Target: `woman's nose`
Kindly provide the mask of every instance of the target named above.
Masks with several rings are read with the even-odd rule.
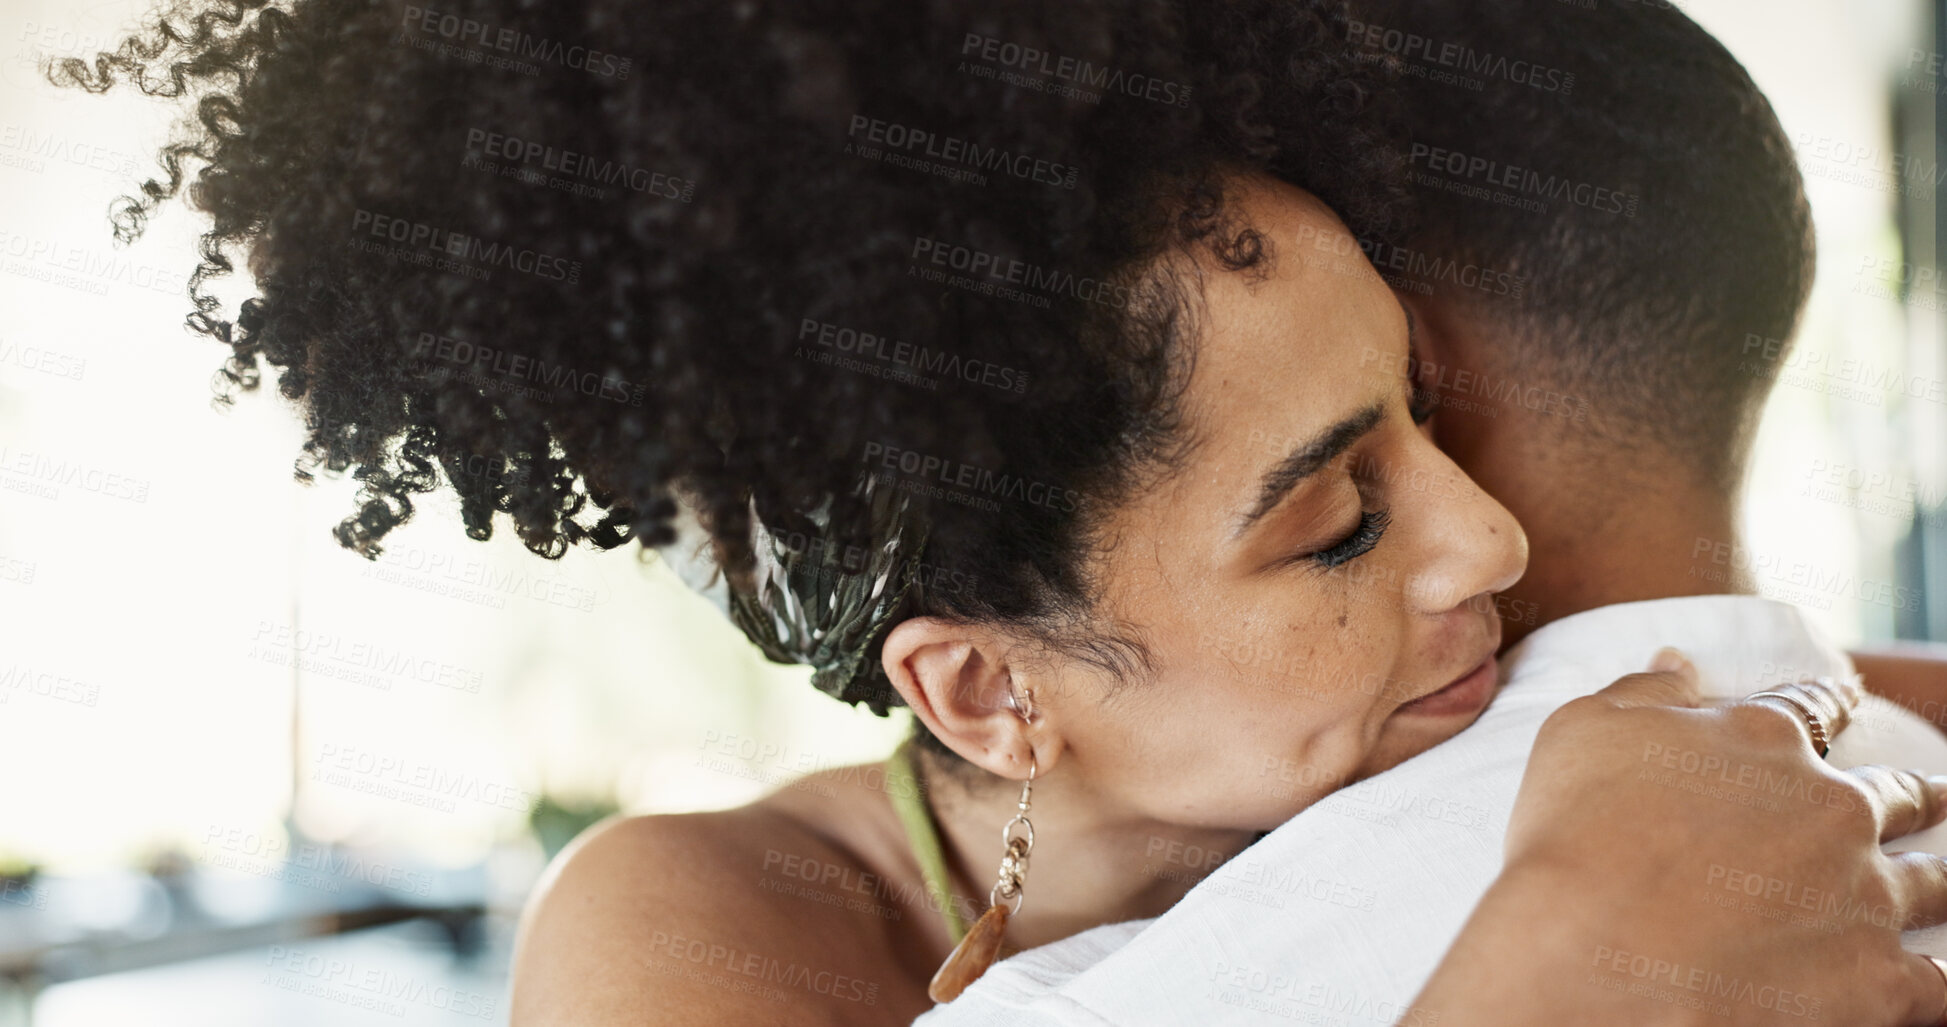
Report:
[[[1518,581],[1527,567],[1528,547],[1524,530],[1508,510],[1429,444],[1435,462],[1428,468],[1435,485],[1428,490],[1434,501],[1428,505],[1426,521],[1422,524],[1427,554],[1406,583],[1408,601],[1419,613],[1443,613],[1479,595],[1504,591]]]

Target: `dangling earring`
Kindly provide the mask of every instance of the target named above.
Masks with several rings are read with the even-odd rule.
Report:
[[[1008,919],[1019,911],[1023,900],[1023,885],[1034,840],[1034,829],[1028,818],[1032,786],[1038,767],[1031,749],[1030,772],[1024,784],[1014,817],[1004,825],[1001,834],[1004,850],[996,884],[990,891],[990,905],[950,954],[930,982],[928,996],[937,1003],[950,1002],[976,980],[997,960]],[[1026,722],[1032,723],[1032,692],[1015,697],[1014,706]]]
[[[929,986],[929,997],[937,1003],[950,1002],[982,975],[998,958],[1008,920],[1022,905],[1024,879],[1034,841],[1034,830],[1028,818],[1032,784],[1038,767],[1031,753],[1029,776],[1024,783],[1016,814],[1003,828],[1004,855],[999,868],[997,882],[990,891],[990,907],[982,914],[936,973]]]

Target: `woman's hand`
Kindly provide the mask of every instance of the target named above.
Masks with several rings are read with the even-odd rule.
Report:
[[[1874,766],[1839,771],[1815,756],[1806,719],[1787,702],[1760,699],[1701,709],[1695,670],[1668,649],[1653,668],[1562,708],[1544,725],[1530,759],[1509,828],[1505,869],[1402,1024],[1443,1024],[1831,1024],[1886,1027],[1947,1023],[1947,976],[1926,958],[1901,950],[1899,931],[1947,921],[1947,862],[1927,853],[1882,854],[1878,844],[1940,822],[1947,779]],[[1831,734],[1843,730],[1859,692],[1849,683],[1824,682],[1779,686],[1816,709]]]

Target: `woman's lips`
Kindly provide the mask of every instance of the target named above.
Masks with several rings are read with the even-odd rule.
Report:
[[[1464,676],[1435,692],[1400,706],[1395,714],[1430,716],[1446,716],[1477,713],[1485,707],[1492,696],[1498,677],[1498,664],[1494,655],[1489,655],[1480,665]]]

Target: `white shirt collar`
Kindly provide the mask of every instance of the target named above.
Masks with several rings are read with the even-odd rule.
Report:
[[[1502,663],[1518,688],[1521,679],[1570,680],[1593,684],[1592,692],[1625,675],[1645,670],[1657,650],[1668,645],[1682,650],[1698,668],[1705,696],[1738,696],[1804,677],[1852,675],[1852,663],[1795,606],[1754,596],[1712,595],[1661,599],[1610,605],[1567,617],[1537,629],[1505,656]]]

